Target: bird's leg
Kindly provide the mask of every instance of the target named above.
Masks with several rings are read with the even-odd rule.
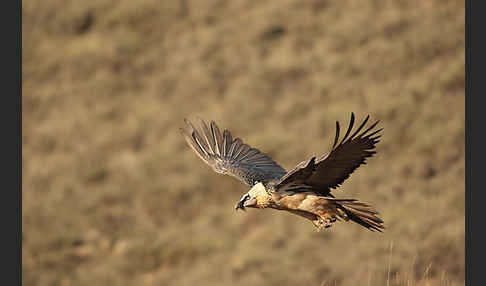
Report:
[[[335,221],[337,220],[335,216],[333,216],[327,213],[326,213],[322,215],[317,215],[315,220],[313,220],[313,223],[319,231],[332,226]]]
[[[317,228],[318,232],[320,229],[321,222],[320,224],[321,219],[318,217],[317,216],[315,220],[312,220],[313,225]]]
[[[331,225],[335,222],[336,222],[337,219],[335,215],[328,212],[327,212],[322,216],[326,226],[327,227],[333,226]]]

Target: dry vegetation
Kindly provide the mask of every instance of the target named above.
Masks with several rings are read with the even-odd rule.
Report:
[[[30,0],[23,3],[23,285],[397,285],[464,285],[464,85],[464,3],[460,1],[419,0],[325,1],[307,0],[259,1],[210,1],[102,0],[96,1]],[[309,221],[276,210],[235,212],[233,206],[247,188],[232,178],[215,174],[186,145],[178,130],[186,116],[212,119],[252,145],[268,153],[288,169],[304,159],[327,151],[334,135],[334,120],[347,124],[351,110],[361,119],[367,114],[382,121],[384,136],[378,146],[378,154],[349,178],[335,194],[339,197],[356,197],[373,204],[381,213],[388,228],[384,234],[376,234],[350,223],[340,223],[328,231],[317,233]]]

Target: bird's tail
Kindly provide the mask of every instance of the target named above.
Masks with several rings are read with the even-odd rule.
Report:
[[[377,216],[379,213],[366,203],[360,202],[354,199],[332,199],[336,204],[337,209],[339,214],[339,217],[345,220],[350,220],[372,231],[377,231],[382,232],[385,228],[383,224],[383,220]]]

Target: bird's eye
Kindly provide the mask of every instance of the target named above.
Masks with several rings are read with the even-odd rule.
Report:
[[[244,199],[245,201],[249,199],[250,198],[249,194],[246,194],[244,197]]]

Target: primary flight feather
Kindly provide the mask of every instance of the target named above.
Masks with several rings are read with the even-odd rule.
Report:
[[[313,157],[298,164],[295,168],[288,172],[280,166],[266,154],[246,144],[239,138],[233,138],[230,132],[225,129],[222,133],[213,120],[208,125],[203,119],[198,119],[198,128],[185,118],[186,127],[180,129],[187,143],[196,154],[216,172],[233,176],[251,187],[235,207],[243,210],[247,207],[258,208],[270,208],[286,211],[309,219],[318,230],[332,226],[338,220],[353,221],[372,231],[380,231],[384,229],[383,222],[373,208],[367,204],[353,199],[337,199],[331,193],[331,189],[336,189],[361,165],[366,163],[366,159],[374,154],[375,144],[379,142],[379,132],[383,129],[374,130],[379,120],[364,129],[369,117],[368,115],[356,130],[352,131],[355,119],[351,112],[351,119],[345,135],[340,140],[340,124],[336,121],[336,133],[333,145],[330,152],[318,158]]]

